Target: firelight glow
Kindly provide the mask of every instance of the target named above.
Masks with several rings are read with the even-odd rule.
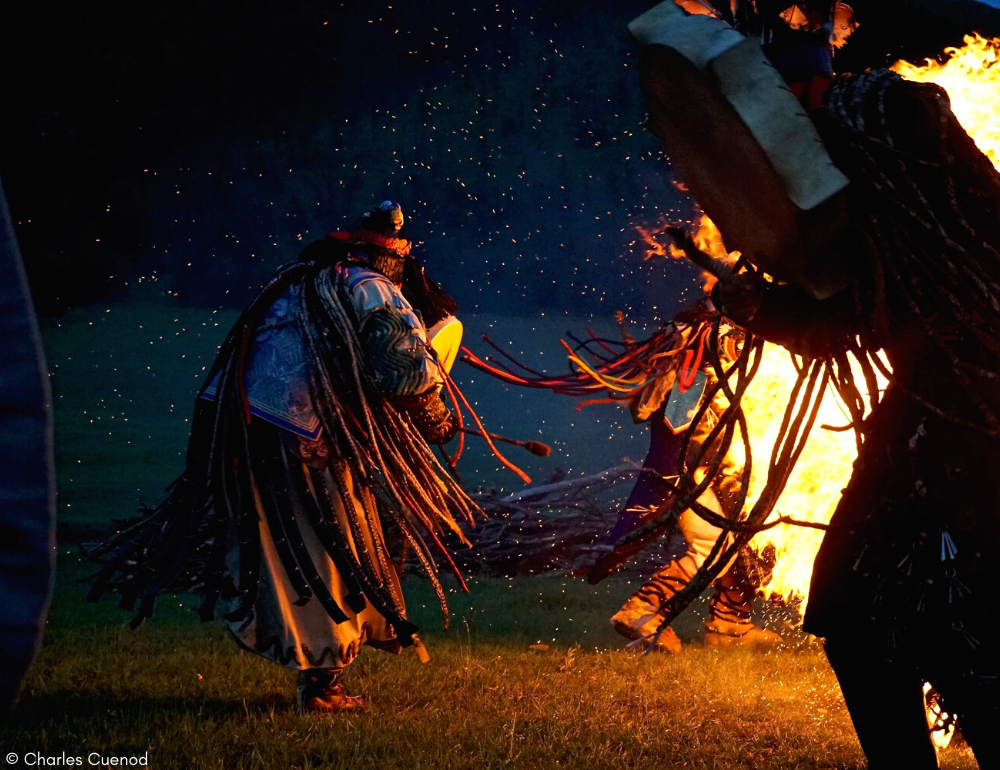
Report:
[[[848,413],[832,389],[828,389],[817,414],[816,423],[777,503],[772,518],[785,514],[798,520],[825,524],[830,521],[842,491],[849,481],[857,454],[854,430],[838,431],[823,430],[820,425],[843,426],[851,422]],[[789,353],[779,346],[769,343],[764,346],[762,363],[741,402],[748,425],[751,450],[754,458],[746,507],[751,509],[766,484],[765,469],[781,424],[785,409],[798,376]],[[769,544],[775,547],[776,562],[771,583],[765,589],[773,596],[789,600],[801,600],[800,610],[805,611],[813,563],[824,534],[823,530],[782,524],[755,536],[750,545],[759,551]],[[727,253],[718,230],[709,218],[703,214],[694,235],[695,244],[714,257],[732,263],[738,258],[738,252]],[[734,440],[728,459],[732,464],[730,472],[739,472],[745,462],[742,443]],[[715,282],[706,273],[706,291]],[[671,256],[679,257],[684,254],[671,246]],[[879,374],[878,385],[882,390],[887,383]],[[855,382],[864,383],[859,371],[855,371]]]
[[[966,36],[964,47],[945,49],[945,62],[927,61],[921,67],[901,60],[891,68],[908,80],[937,83],[948,92],[953,112],[974,141],[1000,171],[1000,38],[986,39],[976,34]],[[849,415],[831,388],[822,402],[813,431],[777,503],[773,516],[782,515],[818,523],[828,523],[850,478],[857,453],[854,431],[824,431],[819,425],[843,426],[850,422]],[[797,374],[788,353],[776,345],[767,344],[759,371],[743,398],[742,405],[746,415],[754,458],[747,507],[752,507],[766,481],[761,472],[772,449]],[[759,549],[771,543],[775,548],[777,560],[768,592],[786,599],[801,599],[801,610],[805,609],[814,560],[824,531],[784,524],[758,534],[750,544]],[[733,263],[739,253],[727,253],[718,230],[708,217],[703,215],[693,236],[699,248],[716,257]],[[639,231],[650,248],[649,257],[666,253],[648,233]],[[730,458],[736,468],[742,467],[742,447],[735,442]],[[670,256],[681,257],[684,253],[671,245]],[[705,290],[710,290],[715,279],[706,275]],[[878,388],[884,389],[887,381],[878,373]],[[855,382],[864,382],[856,370]]]
[[[952,111],[980,149],[989,157],[995,168],[1000,169],[1000,75],[1000,38],[986,39],[975,33],[964,37],[965,44],[961,47],[944,49],[948,57],[943,63],[927,60],[921,67],[902,60],[895,63],[891,68],[907,80],[936,83],[947,91],[951,102]]]

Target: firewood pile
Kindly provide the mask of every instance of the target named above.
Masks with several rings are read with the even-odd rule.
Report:
[[[621,464],[596,474],[571,478],[558,470],[543,483],[514,494],[501,496],[492,490],[481,491],[473,496],[489,517],[467,533],[474,548],[457,547],[453,551],[454,560],[464,572],[505,576],[536,575],[544,572],[585,573],[594,562],[612,547],[605,540],[630,489],[638,469],[634,464]],[[651,547],[624,567],[631,572],[648,572],[670,559],[665,544]]]

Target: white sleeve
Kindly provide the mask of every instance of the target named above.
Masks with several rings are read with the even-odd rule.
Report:
[[[385,392],[392,395],[412,395],[422,393],[434,388],[440,388],[443,382],[436,355],[428,340],[427,332],[420,318],[396,286],[382,275],[363,268],[355,268],[348,277],[348,289],[359,324],[359,334],[367,356],[378,377]]]

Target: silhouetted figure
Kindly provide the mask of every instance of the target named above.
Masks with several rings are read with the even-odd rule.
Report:
[[[192,589],[204,596],[201,618],[211,620],[218,604],[238,645],[269,660],[300,672],[298,702],[303,709],[327,713],[363,709],[363,699],[343,694],[338,678],[366,644],[392,653],[412,644],[423,655],[415,625],[408,619],[400,583],[383,531],[383,519],[392,523],[431,579],[446,613],[445,595],[436,575],[431,548],[451,563],[437,535],[445,525],[464,540],[455,518],[470,518],[475,507],[435,458],[428,444],[445,444],[455,436],[458,424],[440,397],[445,375],[422,319],[403,292],[428,313],[445,312],[455,304],[413,264],[400,206],[387,200],[364,214],[346,233],[332,233],[304,249],[298,262],[281,268],[233,327],[196,402],[186,468],[159,507],[95,551],[112,554],[90,593],[93,600],[111,586],[123,594],[123,606],[139,605],[137,622],[151,614],[158,594]]]
[[[997,640],[1000,615],[993,600],[1000,548],[1000,176],[952,114],[947,94],[935,85],[907,82],[885,69],[834,78],[830,66],[835,3],[817,0],[777,13],[780,4],[736,3],[738,12],[762,12],[755,29],[763,34],[764,50],[718,18],[686,16],[670,1],[633,23],[633,33],[645,44],[639,68],[653,132],[657,134],[727,243],[772,279],[751,271],[720,279],[712,299],[738,325],[809,359],[825,361],[864,444],[816,559],[804,629],[823,638],[871,769],[938,767],[924,712],[922,682],[931,682],[958,721],[982,768],[1000,768],[1000,645]],[[891,366],[888,386],[867,417],[846,356],[853,354],[873,395],[882,353]]]
[[[39,647],[53,587],[55,556],[55,493],[50,392],[39,332],[15,234],[3,190],[0,185],[0,713],[12,709],[26,673]]]

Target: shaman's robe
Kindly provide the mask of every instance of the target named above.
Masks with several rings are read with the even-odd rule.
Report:
[[[338,668],[351,662],[363,643],[394,651],[414,643],[416,627],[407,619],[399,583],[382,528],[387,519],[430,578],[447,619],[447,607],[434,564],[432,547],[451,563],[438,536],[445,526],[464,542],[456,517],[470,521],[475,507],[437,461],[407,410],[407,398],[437,392],[444,378],[421,319],[395,285],[354,254],[327,263],[301,262],[282,269],[244,312],[225,341],[196,406],[185,472],[174,484],[166,501],[96,551],[113,554],[92,587],[92,599],[111,587],[121,593],[126,608],[139,602],[137,623],[149,615],[160,592],[191,590],[203,595],[202,619],[210,619],[219,605],[239,645],[290,668]]]
[[[904,82],[885,72],[844,79],[831,89],[827,107],[813,115],[836,162],[851,178],[850,207],[862,235],[854,251],[854,285],[821,303],[793,285],[769,286],[757,316],[743,324],[753,332],[808,357],[834,356],[855,348],[859,337],[871,349],[882,347],[894,377],[864,426],[864,440],[852,477],[835,512],[815,562],[804,629],[819,636],[862,639],[882,650],[886,659],[912,666],[929,682],[948,681],[959,696],[997,704],[1000,669],[996,636],[1000,615],[993,597],[1000,551],[1000,440],[976,428],[990,428],[975,401],[1000,410],[1000,389],[988,378],[970,395],[967,384],[973,365],[997,372],[998,358],[945,306],[938,308],[930,327],[909,292],[934,275],[893,275],[903,250],[915,251],[950,226],[951,248],[967,250],[989,268],[978,277],[994,284],[1000,277],[1000,178],[948,109],[946,96],[936,87]],[[923,222],[914,218],[918,204],[938,214],[942,222]],[[957,365],[933,339],[942,334],[961,363]],[[942,250],[933,269],[948,270],[949,254]],[[964,233],[953,224],[957,213],[968,227]],[[913,207],[898,204],[913,195]]]
[[[283,462],[309,465],[325,485],[331,512],[355,561],[362,554],[388,554],[379,518],[363,516],[363,511],[377,509],[373,499],[361,500],[371,493],[357,487],[347,467],[324,436],[310,390],[309,359],[296,315],[302,287],[295,283],[272,303],[257,327],[245,374],[247,401],[253,418],[278,426]],[[229,621],[229,627],[239,645],[287,668],[338,668],[350,664],[365,644],[396,653],[401,647],[392,623],[367,601],[359,612],[351,609],[350,588],[303,513],[295,509],[293,526],[278,529],[297,529],[319,578],[348,618],[336,622],[318,601],[302,602],[282,562],[267,516],[259,520],[261,565],[257,598],[249,618]],[[331,267],[332,286],[341,294],[356,319],[364,355],[382,375],[381,382],[385,397],[413,395],[442,387],[442,378],[423,323],[398,288],[383,275],[362,265]],[[402,614],[405,605],[396,570],[387,558],[372,559],[373,573]],[[229,549],[228,562],[231,573],[239,574],[239,546],[235,544]],[[371,332],[373,325],[396,328],[391,341]],[[262,486],[283,483],[278,479],[261,479]],[[213,398],[216,388],[208,388],[204,397]]]
[[[669,373],[652,381],[629,402],[634,422],[650,422],[650,449],[634,486],[605,542],[613,544],[652,519],[676,498],[675,485],[685,465],[694,461],[715,425],[723,408],[719,395],[708,404],[697,425],[693,421],[716,378],[712,367],[699,350],[707,343],[707,326],[695,325],[684,329],[688,336],[687,347],[695,364]],[[670,538],[670,550],[679,556],[679,561],[690,578],[703,564],[723,531],[688,508],[679,516]],[[718,515],[731,516],[730,504],[738,491],[739,483],[735,477],[723,473],[698,499],[699,503]],[[619,546],[598,561],[588,575],[588,581],[596,583],[648,545],[650,537]],[[720,439],[716,439],[715,446],[708,448],[700,461],[701,466],[707,465],[714,459]],[[732,362],[723,356],[725,366]],[[687,444],[687,457],[682,456]]]

